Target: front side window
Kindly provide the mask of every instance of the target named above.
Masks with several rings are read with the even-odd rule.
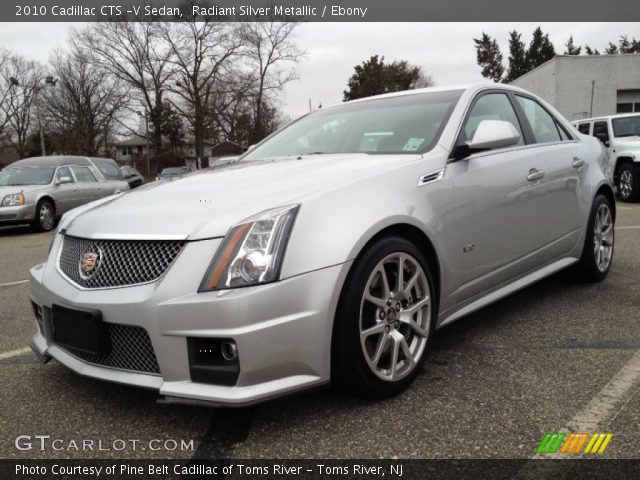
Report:
[[[593,136],[599,139],[602,143],[610,141],[608,130],[607,121],[601,121],[596,123],[595,121],[593,131]]]
[[[79,183],[93,183],[97,182],[96,176],[92,173],[88,167],[71,167]]]
[[[277,157],[349,153],[382,154],[409,154],[422,153],[431,149],[436,143],[451,113],[463,92],[459,90],[405,95],[389,98],[365,100],[316,111],[300,119],[277,133],[272,137],[246,154],[242,159],[251,160],[266,160]]]
[[[512,124],[518,132],[520,136],[519,145],[524,144],[523,136],[521,128],[514,109],[507,95],[503,93],[492,93],[484,95],[477,100],[470,112],[462,133],[466,138],[462,140],[470,141],[479,125],[484,120],[497,120],[506,121]]]
[[[518,102],[522,108],[533,131],[536,143],[542,143],[557,142],[563,140],[562,129],[548,111],[542,107],[537,101],[517,95]],[[565,133],[564,138],[568,137]]]
[[[590,129],[590,124],[588,123],[585,123],[578,125],[578,131],[583,134],[589,135]]]
[[[56,179],[59,180],[62,178],[66,177],[70,179],[71,179],[71,183],[75,183],[75,181],[74,181],[70,170],[69,167],[60,167],[57,172],[56,175]]]

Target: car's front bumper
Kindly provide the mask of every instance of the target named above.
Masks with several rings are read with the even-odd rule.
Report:
[[[35,217],[35,205],[20,205],[22,206],[0,207],[0,225],[7,224],[12,224],[27,223],[33,221]]]
[[[49,263],[34,267],[31,271],[31,299],[35,306],[42,309],[42,320],[32,341],[32,347],[39,355],[50,356],[80,374],[109,381],[157,389],[161,395],[231,405],[241,405],[258,402],[276,396],[326,383],[330,380],[331,330],[340,289],[349,264],[333,266],[266,285],[216,292],[195,293],[208,265],[202,259],[211,257],[221,241],[217,239],[188,243],[165,275],[155,283],[131,287],[100,290],[84,290],[77,287],[60,274],[50,255]],[[55,343],[52,337],[50,317],[53,303],[70,308],[100,310],[105,323],[144,328],[148,334],[159,366],[159,375],[107,367],[85,361]],[[236,383],[230,386],[192,381],[187,338],[231,339],[236,342],[239,360],[239,372]],[[60,246],[59,234],[54,243],[53,252]]]

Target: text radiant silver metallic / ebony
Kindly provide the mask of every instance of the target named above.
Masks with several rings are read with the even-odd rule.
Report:
[[[240,405],[331,382],[362,395],[389,396],[406,388],[420,371],[434,330],[559,270],[570,267],[585,281],[600,281],[609,273],[614,247],[615,195],[607,179],[608,157],[598,139],[580,134],[548,104],[520,89],[501,85],[427,89],[368,98],[313,112],[277,132],[235,162],[170,182],[159,182],[77,208],[62,218],[47,261],[31,270],[31,296],[38,325],[32,348],[44,359],[52,357],[82,375],[155,389],[169,401],[187,400]]]

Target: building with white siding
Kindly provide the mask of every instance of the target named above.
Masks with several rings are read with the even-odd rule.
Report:
[[[548,61],[512,82],[513,85],[523,88],[543,98],[557,109],[569,120],[631,112],[640,112],[640,54],[623,54],[619,55],[581,55],[577,56],[559,55]]]

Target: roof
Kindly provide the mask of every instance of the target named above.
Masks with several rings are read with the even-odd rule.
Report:
[[[68,165],[91,166],[91,164],[87,157],[75,156],[48,156],[44,157],[34,157],[23,159],[12,163],[7,167],[55,167],[63,165]]]
[[[574,120],[571,121],[572,124],[585,122],[602,120],[619,118],[626,117],[640,117],[640,112],[628,112],[630,113],[625,113],[612,115],[608,115],[595,117],[586,118]]]

